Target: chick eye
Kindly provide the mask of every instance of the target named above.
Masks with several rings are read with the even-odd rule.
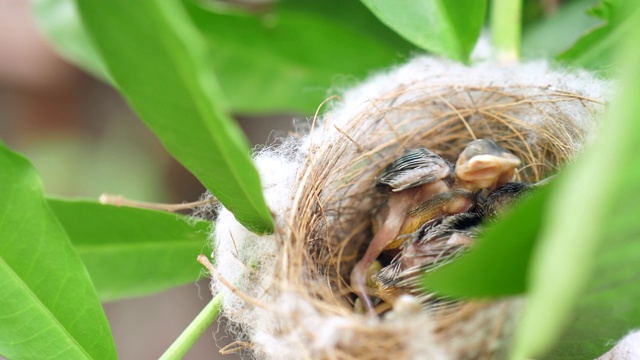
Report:
[[[480,146],[474,146],[469,150],[471,150],[470,153],[471,156],[475,156],[479,154],[481,150]]]

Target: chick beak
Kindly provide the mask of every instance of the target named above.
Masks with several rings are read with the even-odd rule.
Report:
[[[474,184],[477,189],[485,189],[492,190],[514,179],[516,169],[521,163],[521,159],[510,153],[501,153],[497,154],[481,154],[473,156],[469,159],[462,157],[458,160],[456,168],[456,177],[468,183]]]

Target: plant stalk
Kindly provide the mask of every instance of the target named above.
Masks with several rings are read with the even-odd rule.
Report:
[[[221,293],[214,297],[196,317],[159,359],[162,360],[177,360],[182,359],[208,327],[216,320],[221,310],[223,297]]]
[[[517,62],[520,56],[522,12],[522,0],[493,0],[491,8],[490,25],[492,42],[495,49],[498,61],[505,63],[513,62]]]

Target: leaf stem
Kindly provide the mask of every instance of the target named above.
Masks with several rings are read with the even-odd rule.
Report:
[[[515,62],[519,60],[520,53],[521,29],[522,0],[493,0],[491,8],[490,24],[492,41],[497,57],[500,62]]]
[[[159,359],[162,360],[175,360],[182,359],[202,334],[217,318],[221,310],[223,297],[221,293],[214,297],[196,317]]]
[[[172,212],[183,210],[190,210],[202,206],[217,204],[218,202],[217,198],[212,197],[202,200],[193,202],[178,204],[169,204],[146,202],[128,199],[121,195],[116,195],[102,194],[99,198],[100,204],[120,207],[122,206],[138,208]]]

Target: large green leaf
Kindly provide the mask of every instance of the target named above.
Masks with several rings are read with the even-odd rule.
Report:
[[[597,357],[614,345],[614,340],[631,329],[640,327],[640,290],[636,284],[640,273],[640,266],[637,260],[640,256],[640,203],[636,200],[640,188],[640,166],[637,161],[637,145],[640,141],[640,103],[636,100],[640,95],[640,53],[632,36],[625,41],[624,64],[625,84],[607,118],[606,127],[595,145],[558,184],[558,194],[552,200],[537,250],[532,260],[530,293],[518,332],[515,353],[516,358],[539,357],[548,352],[560,334],[565,334],[548,357],[555,359],[580,359]],[[636,34],[640,31],[640,11],[636,11],[628,20]]]
[[[250,159],[247,141],[236,124],[227,116],[227,105],[223,98],[214,75],[203,62],[205,50],[201,37],[193,27],[182,5],[174,0],[76,0],[84,26],[92,38],[118,87],[148,126],[153,130],[171,154],[196,176],[236,217],[246,227],[257,232],[267,232],[272,230],[273,222],[264,200],[259,177]]]
[[[361,0],[381,21],[396,31],[402,36],[416,45],[432,52],[449,57],[458,61],[467,62],[477,40],[485,18],[486,0],[459,0],[455,1],[443,0],[409,0],[399,1],[377,0]]]
[[[640,266],[637,261],[640,256],[640,227],[637,223],[640,216],[640,210],[637,204],[637,199],[627,195],[639,192],[640,174],[636,165],[634,174],[627,172],[624,176],[629,180],[626,186],[618,187],[619,193],[614,200],[616,209],[605,228],[606,235],[601,239],[595,257],[590,261],[594,271],[587,281],[585,290],[579,295],[573,315],[564,329],[561,339],[545,357],[545,359],[594,359],[607,351],[614,345],[616,340],[626,335],[629,331],[640,327],[640,288],[637,283],[640,278]]]
[[[617,46],[621,44],[627,37],[634,33],[630,30],[635,26],[629,21],[628,16],[631,12],[629,9],[632,0],[603,0],[597,8],[592,9],[591,14],[596,16],[605,21],[604,23],[597,27],[595,27],[578,40],[572,47],[557,56],[557,60],[569,63],[574,66],[583,67],[598,70],[606,69],[613,64],[613,55]]]
[[[63,229],[49,209],[43,196],[39,177],[26,159],[11,152],[0,143],[0,251],[0,355],[10,359],[116,359],[116,352],[107,321],[87,272],[70,243]]]
[[[474,297],[492,297],[521,294],[526,291],[528,273],[531,255],[537,240],[538,230],[541,224],[544,206],[552,190],[548,185],[529,195],[515,209],[487,230],[486,234],[482,237],[468,254],[456,261],[448,264],[423,277],[423,286],[427,289],[435,290],[444,295],[467,298]]]
[[[75,2],[72,0],[34,0],[33,5],[34,11],[39,25],[49,38],[54,46],[64,57],[100,78],[109,81],[109,76],[103,63],[95,49],[91,43],[79,19]]]
[[[180,215],[150,210],[104,205],[88,201],[68,201],[49,198],[49,205],[65,229],[71,241],[87,267],[99,296],[103,300],[113,300],[125,297],[145,295],[197,280],[202,268],[196,261],[196,257],[203,252],[208,252],[206,248],[207,236],[210,226],[209,222],[192,220]]]
[[[218,9],[214,7],[208,8],[186,1],[187,8],[194,22],[206,38],[211,48],[210,59],[216,70],[225,93],[236,111],[250,113],[265,111],[297,111],[310,115],[327,96],[327,89],[336,85],[346,85],[339,82],[340,77],[347,78],[349,86],[356,77],[362,78],[373,69],[388,66],[399,60],[399,52],[409,53],[410,46],[400,39],[388,35],[383,39],[366,30],[372,28],[384,33],[364,20],[360,20],[367,28],[360,28],[340,19],[336,19],[318,9],[319,5],[312,7],[313,11],[305,8],[306,3],[293,6],[287,3],[264,15]],[[345,10],[356,15],[360,12],[368,13],[370,18],[377,21],[361,4],[359,9],[349,4]],[[335,8],[341,9],[341,4],[334,1]]]

